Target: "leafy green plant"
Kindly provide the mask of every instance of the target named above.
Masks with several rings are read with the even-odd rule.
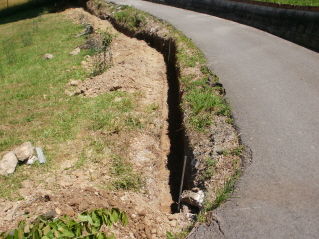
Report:
[[[65,215],[57,219],[48,219],[44,216],[39,216],[32,224],[28,224],[24,221],[20,221],[18,228],[8,233],[1,233],[0,237],[7,239],[36,239],[65,238],[110,239],[114,239],[114,234],[108,237],[107,237],[105,233],[100,231],[102,225],[111,226],[119,221],[126,227],[128,220],[126,213],[116,208],[111,209],[97,209],[89,213],[87,212],[83,212],[78,216],[78,220],[71,219]]]

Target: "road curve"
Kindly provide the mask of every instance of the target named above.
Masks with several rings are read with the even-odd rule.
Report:
[[[233,114],[244,144],[252,150],[253,156],[252,164],[248,167],[238,183],[234,198],[230,199],[214,212],[219,224],[214,223],[208,228],[204,226],[200,227],[190,238],[304,238],[319,238],[319,54],[297,45],[256,29],[243,25],[211,16],[167,6],[155,4],[138,0],[113,0],[114,3],[131,5],[168,21],[190,38],[202,50],[206,57],[211,70],[218,75],[220,81],[225,87],[227,95],[232,107]]]

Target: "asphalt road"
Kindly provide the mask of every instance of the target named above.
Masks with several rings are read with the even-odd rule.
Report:
[[[114,3],[131,5],[168,21],[193,40],[196,45],[201,49],[207,58],[210,69],[217,74],[225,88],[227,97],[231,104],[234,117],[243,141],[253,151],[253,162],[247,169],[237,185],[236,196],[225,203],[215,211],[219,224],[213,223],[209,228],[202,226],[190,238],[319,238],[319,54],[259,30],[223,19],[199,13],[137,0],[113,0]]]

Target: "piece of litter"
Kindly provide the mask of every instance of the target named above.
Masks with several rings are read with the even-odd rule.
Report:
[[[41,164],[46,163],[46,159],[44,155],[41,147],[36,147],[36,151],[38,156],[39,161]]]

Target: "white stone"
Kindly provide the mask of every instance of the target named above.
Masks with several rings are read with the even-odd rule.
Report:
[[[44,59],[52,59],[55,57],[51,54],[45,54],[44,57]]]
[[[29,158],[33,155],[34,151],[34,147],[32,146],[31,142],[25,142],[19,147],[14,150],[14,152],[19,161],[23,161]]]
[[[70,51],[70,55],[78,55],[80,52],[80,48],[78,47],[76,48],[71,52]]]
[[[37,161],[38,159],[35,155],[33,156],[27,160],[26,164],[30,165]]]
[[[5,175],[12,174],[15,170],[16,166],[18,162],[18,160],[15,154],[11,151],[3,156],[2,160],[0,162],[0,175]]]
[[[204,201],[204,196],[205,196],[203,191],[199,190],[198,192],[195,192],[187,190],[183,192],[181,196],[181,200],[186,203],[190,205],[192,205],[201,208]]]
[[[83,82],[80,80],[75,80],[71,79],[69,85],[72,86],[77,86],[81,84]]]

